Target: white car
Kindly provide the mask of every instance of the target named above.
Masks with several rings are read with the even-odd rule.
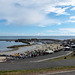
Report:
[[[49,51],[45,51],[45,52],[50,54],[55,52],[51,51],[53,50],[47,50]]]

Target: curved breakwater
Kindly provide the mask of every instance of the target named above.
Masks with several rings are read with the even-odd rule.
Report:
[[[41,46],[39,45],[31,45],[33,46],[29,46],[19,47],[18,50],[14,50],[5,52],[0,52],[0,55],[4,55],[2,54],[7,55],[12,55],[18,53],[22,53],[28,51],[34,50],[37,49],[41,49]]]
[[[19,42],[11,41],[12,42],[8,41],[0,41],[0,52],[7,51],[11,51],[13,49],[11,48],[6,48],[8,47],[16,45],[26,45],[26,43]]]

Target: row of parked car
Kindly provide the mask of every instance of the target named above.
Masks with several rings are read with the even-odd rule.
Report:
[[[8,58],[7,56],[7,60],[13,59],[17,60],[15,59],[20,59],[31,58],[41,56],[50,54],[63,50],[61,49],[59,50],[54,50],[56,51],[48,50],[39,50],[29,51],[22,53],[17,53],[13,55],[10,55]]]

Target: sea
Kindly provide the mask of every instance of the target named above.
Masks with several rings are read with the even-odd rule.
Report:
[[[70,39],[75,39],[75,36],[0,36],[0,39],[30,39],[34,38],[41,39],[57,39],[61,40]]]
[[[34,38],[41,39],[55,39],[62,40],[71,39],[75,39],[75,36],[0,36],[0,40],[3,39],[1,40],[6,39],[11,39],[9,40],[14,39],[12,40],[21,39],[30,39]],[[12,50],[12,49],[7,48],[7,47],[15,45],[27,45],[25,43],[12,41],[11,42],[9,41],[0,41],[0,52]]]

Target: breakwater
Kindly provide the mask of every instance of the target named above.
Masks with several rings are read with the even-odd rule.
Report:
[[[39,39],[33,38],[35,39],[18,39],[14,41],[17,42],[21,42],[25,43],[30,44],[30,42],[45,42],[43,41],[48,42],[52,41],[55,42],[60,42],[62,40],[52,39]]]

